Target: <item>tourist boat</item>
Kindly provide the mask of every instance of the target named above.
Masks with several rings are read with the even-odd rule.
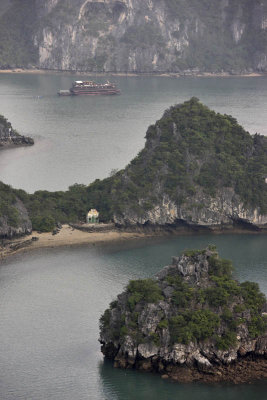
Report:
[[[120,94],[120,90],[117,88],[115,84],[108,81],[106,83],[102,84],[97,83],[92,81],[75,81],[72,85],[72,87],[68,90],[61,90],[57,93],[61,96],[82,95],[111,95]]]

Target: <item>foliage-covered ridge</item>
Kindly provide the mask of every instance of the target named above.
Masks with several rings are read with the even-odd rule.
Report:
[[[186,205],[193,209],[204,207],[203,200],[198,197],[214,198],[218,195],[218,191],[224,188],[232,188],[236,194],[247,207],[258,207],[261,214],[266,214],[267,190],[265,179],[267,172],[267,140],[262,136],[258,135],[252,136],[242,128],[232,116],[219,114],[204,105],[196,98],[192,98],[182,104],[176,105],[167,110],[161,119],[148,128],[146,136],[146,146],[123,172],[122,178],[116,186],[117,199],[116,204],[118,213],[130,208],[138,214],[144,215],[144,211],[151,209],[157,204],[164,194],[169,197],[171,201],[179,206]]]
[[[267,173],[267,141],[265,137],[257,134],[252,136],[242,128],[232,116],[223,115],[209,109],[195,97],[183,103],[169,108],[159,120],[147,130],[145,147],[123,170],[112,173],[110,177],[103,180],[98,179],[89,185],[74,184],[66,191],[49,192],[40,190],[31,195],[16,189],[15,194],[22,200],[29,212],[35,230],[51,231],[57,221],[62,223],[84,221],[88,209],[95,208],[100,212],[101,222],[114,221],[117,225],[146,226],[176,226],[183,222],[186,226],[214,227],[223,228],[228,227],[239,221],[245,222],[260,229],[267,223],[267,187],[265,180]]]

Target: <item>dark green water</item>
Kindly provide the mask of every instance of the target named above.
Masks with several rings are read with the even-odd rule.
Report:
[[[262,382],[257,384],[236,386],[226,385],[180,384],[164,381],[157,375],[113,369],[111,364],[103,361],[98,340],[98,321],[101,314],[116,294],[120,293],[129,279],[150,276],[154,274],[162,267],[170,262],[171,256],[179,254],[184,248],[200,248],[210,243],[216,244],[222,256],[230,258],[234,261],[236,269],[236,277],[242,280],[253,280],[259,283],[262,290],[267,294],[267,257],[266,236],[244,235],[232,235],[216,236],[206,235],[170,238],[162,240],[139,242],[123,248],[90,249],[86,246],[69,249],[39,251],[9,260],[0,266],[0,340],[1,344],[0,357],[0,398],[4,400],[36,399],[69,400],[102,399],[115,400],[145,400],[149,399],[162,400],[176,399],[197,400],[224,399],[261,400],[266,398],[267,382]]]
[[[97,178],[105,178],[113,168],[123,168],[144,146],[144,137],[148,126],[160,118],[165,109],[176,103],[182,102],[196,95],[201,101],[217,111],[234,115],[242,125],[252,133],[258,132],[267,135],[267,77],[245,78],[181,78],[155,77],[110,77],[110,81],[116,81],[122,92],[122,96],[103,96],[97,97],[83,96],[62,98],[56,95],[59,88],[69,88],[72,82],[80,77],[68,75],[50,75],[0,74],[0,113],[5,115],[12,123],[15,128],[23,134],[33,136],[36,142],[35,147],[6,150],[0,157],[0,178],[6,182],[32,192],[38,189],[61,190],[76,182],[86,184]],[[104,77],[94,78],[101,81]],[[81,79],[88,78],[84,75]]]

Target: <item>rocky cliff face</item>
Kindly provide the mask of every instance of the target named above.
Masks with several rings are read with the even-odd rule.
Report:
[[[18,134],[18,133],[12,126],[4,117],[0,115],[0,149],[9,147],[14,146],[23,146],[32,145],[34,144],[34,140],[32,138],[23,136]]]
[[[9,206],[9,209],[5,211],[0,209],[0,239],[12,239],[13,237],[26,235],[31,234],[32,230],[32,224],[29,218],[28,212],[22,202],[17,198],[16,198],[12,206]]]
[[[256,229],[265,227],[267,223],[267,185],[265,181],[267,174],[267,139],[259,135],[251,136],[241,128],[231,116],[217,114],[205,107],[195,98],[184,104],[172,107],[164,113],[163,117],[147,130],[145,147],[131,163],[114,177],[113,193],[114,211],[114,220],[118,225],[165,226],[208,227],[214,229],[231,227],[236,224]]]
[[[267,71],[266,47],[267,3],[262,1],[220,0],[215,2],[211,0],[194,0],[189,2],[182,0],[26,0],[32,24],[27,19],[28,33],[20,35],[28,48],[28,63],[36,61],[41,68],[88,71],[141,72],[180,72],[188,74],[203,71],[219,72],[224,71],[232,72]],[[10,9],[3,8],[3,17],[8,13],[12,30],[12,16],[21,6],[17,0],[8,1]],[[18,64],[18,57],[13,56],[14,62]],[[25,58],[21,56],[21,63],[25,65]],[[5,58],[0,55],[3,66]],[[11,46],[17,46],[14,40]],[[16,21],[18,27],[20,21]]]
[[[102,316],[100,322],[100,339],[103,355],[114,360],[114,366],[125,368],[133,368],[159,372],[164,376],[169,376],[180,381],[189,381],[202,379],[208,381],[228,380],[238,382],[259,378],[267,377],[267,320],[263,312],[266,302],[264,295],[260,293],[256,284],[246,282],[241,285],[231,277],[229,261],[219,259],[217,253],[211,247],[203,251],[187,251],[180,257],[173,258],[173,263],[160,271],[155,280],[147,280],[131,281],[127,287],[126,291],[119,295]],[[250,360],[253,355],[254,361]]]
[[[225,188],[217,191],[214,197],[208,196],[201,190],[190,199],[188,203],[182,205],[170,199],[168,195],[164,194],[159,198],[159,202],[150,210],[142,212],[130,206],[125,208],[122,214],[115,214],[114,219],[115,223],[120,226],[134,226],[134,225],[146,227],[153,226],[168,226],[190,228],[195,229],[208,228],[212,230],[232,228],[233,226],[255,230],[260,229],[264,229],[267,222],[267,215],[262,215],[258,208],[249,207],[245,206],[241,199],[235,192],[233,188]],[[143,200],[140,203],[142,206]]]
[[[9,186],[4,184],[5,183],[0,182],[0,238],[4,239],[8,238],[9,239],[15,236],[19,236],[31,233],[32,229],[32,224],[29,217],[27,210],[24,205],[22,201],[18,197],[16,191]]]

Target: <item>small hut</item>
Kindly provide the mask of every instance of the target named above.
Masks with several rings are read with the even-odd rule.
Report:
[[[91,209],[87,214],[86,218],[86,222],[89,224],[99,223],[99,212],[95,209]]]

